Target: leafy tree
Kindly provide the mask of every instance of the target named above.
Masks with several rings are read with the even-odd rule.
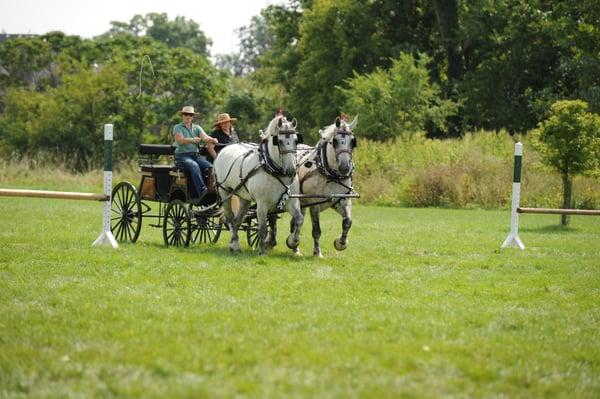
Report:
[[[209,54],[208,47],[213,43],[206,36],[197,23],[192,20],[188,20],[184,17],[178,16],[171,22],[166,13],[149,13],[144,16],[136,15],[127,23],[115,21],[111,21],[111,29],[104,35],[113,36],[121,34],[129,34],[135,36],[141,36],[145,35],[163,43],[171,48],[181,47],[190,49],[195,52],[206,56]]]
[[[597,171],[600,166],[600,115],[589,113],[587,103],[580,100],[564,100],[553,103],[549,118],[541,122],[533,132],[533,143],[540,153],[542,162],[562,175],[563,187],[563,208],[572,208],[572,175],[583,174]],[[567,215],[561,215],[561,223],[565,226],[568,222]]]
[[[236,30],[239,40],[240,51],[236,54],[223,55],[217,56],[217,65],[223,68],[228,68],[236,76],[248,75],[259,67],[259,57],[263,55],[272,48],[272,37],[263,15],[252,16],[251,22],[248,26],[244,26]]]
[[[140,141],[171,141],[169,132],[177,117],[176,112],[185,104],[192,104],[207,117],[213,110],[222,105],[226,89],[223,75],[218,72],[206,57],[184,48],[169,48],[154,39],[129,35],[118,35],[82,42],[86,54],[81,61],[70,56],[71,47],[67,46],[57,54],[49,53],[49,65],[53,65],[59,84],[42,88],[19,85],[7,88],[4,98],[6,108],[0,116],[0,149],[5,153],[14,153],[31,156],[46,151],[58,154],[69,154],[68,160],[75,170],[84,170],[99,166],[102,159],[102,124],[111,122],[115,124],[115,159],[129,159],[134,155]],[[34,45],[43,38],[34,38],[30,40]],[[145,62],[145,69],[141,69],[141,62]]]
[[[373,73],[362,75],[355,74],[354,78],[347,80],[347,88],[338,88],[345,100],[344,110],[352,114],[360,114],[362,130],[361,135],[378,140],[388,139],[397,136],[408,136],[425,130],[426,123],[431,123],[441,128],[445,125],[446,118],[456,112],[456,103],[449,100],[440,100],[440,88],[429,80],[426,64],[430,61],[428,57],[423,54],[417,62],[411,55],[403,54],[393,62],[389,70],[376,69]]]
[[[580,1],[564,0],[549,2],[538,0],[477,0],[473,2],[461,2],[459,18],[465,63],[464,80],[458,84],[459,95],[465,99],[464,112],[466,123],[471,126],[492,129],[506,128],[513,132],[521,132],[533,128],[554,102],[562,98],[582,98],[588,101],[593,112],[600,112],[600,77],[594,71],[600,67],[600,9],[597,2],[589,0]]]

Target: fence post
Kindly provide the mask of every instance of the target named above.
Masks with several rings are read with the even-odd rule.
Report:
[[[108,196],[109,200],[104,202],[103,217],[103,225],[101,234],[94,242],[91,246],[106,244],[110,244],[113,248],[117,248],[118,244],[115,239],[111,231],[110,220],[111,222],[111,201],[112,179],[112,157],[113,135],[113,124],[104,124],[104,195]]]
[[[520,197],[521,174],[522,160],[522,143],[518,142],[515,144],[514,161],[514,167],[513,182],[512,195],[511,218],[511,224],[510,233],[502,245],[502,248],[513,247],[518,247],[523,250],[525,247],[519,236],[518,231],[519,214],[518,212]]]

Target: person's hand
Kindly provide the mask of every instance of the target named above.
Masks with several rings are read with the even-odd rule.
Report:
[[[214,144],[218,144],[218,140],[216,138],[210,137],[211,140],[209,142]]]
[[[194,143],[197,144],[198,144],[202,141],[200,137],[195,137],[194,139]]]

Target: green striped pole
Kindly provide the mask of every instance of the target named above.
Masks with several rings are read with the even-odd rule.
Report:
[[[513,247],[518,247],[523,250],[525,247],[518,233],[518,227],[519,215],[518,211],[520,198],[521,172],[522,162],[522,143],[518,142],[515,144],[514,161],[513,186],[512,193],[511,220],[511,224],[510,233],[502,245],[502,248]]]
[[[112,158],[113,136],[113,124],[104,124],[104,195],[109,198],[111,197],[112,183]],[[115,248],[119,247],[111,231],[110,219],[111,217],[111,201],[104,201],[103,220],[103,227],[100,236],[94,241],[93,246],[104,244],[108,244]]]

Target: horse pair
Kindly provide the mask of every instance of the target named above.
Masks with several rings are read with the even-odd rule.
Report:
[[[231,233],[229,248],[233,251],[240,251],[238,230],[252,202],[256,202],[259,244],[259,254],[264,255],[267,247],[276,245],[276,213],[286,211],[291,214],[291,231],[285,242],[295,253],[299,253],[300,230],[304,220],[304,208],[310,208],[314,246],[313,254],[321,257],[319,213],[332,206],[342,217],[342,235],[333,242],[338,251],[347,247],[347,235],[352,223],[351,214],[351,196],[357,196],[352,187],[352,175],[353,171],[352,150],[357,146],[352,131],[357,123],[357,118],[351,124],[337,117],[336,122],[321,131],[321,137],[316,147],[303,145],[301,136],[296,130],[296,120],[289,121],[283,116],[276,116],[261,135],[261,144],[235,144],[225,147],[219,154],[214,162],[214,172],[228,228]],[[240,198],[239,206],[235,215],[230,205],[233,193]],[[272,227],[268,235],[268,226]]]

